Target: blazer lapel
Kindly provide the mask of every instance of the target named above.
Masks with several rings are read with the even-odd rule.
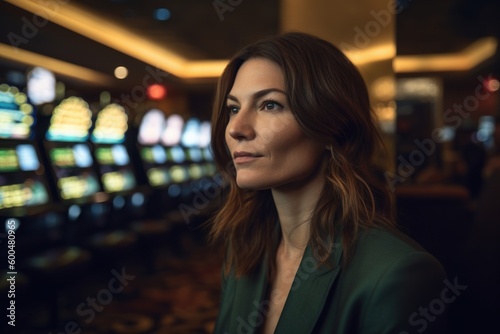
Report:
[[[256,329],[260,327],[264,321],[267,308],[265,297],[268,284],[267,279],[267,262],[265,259],[253,275],[240,278],[235,288],[235,292],[233,296],[234,300],[231,311],[232,317],[231,321],[232,323],[231,328],[237,333],[255,333]]]
[[[291,288],[275,332],[278,333],[311,333],[323,308],[330,291],[340,271],[340,262],[342,255],[342,249],[341,244],[337,238],[336,239],[330,259],[330,264],[317,267],[311,248],[307,247]]]

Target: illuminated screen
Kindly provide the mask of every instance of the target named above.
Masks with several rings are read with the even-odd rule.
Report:
[[[171,178],[174,183],[180,183],[188,180],[189,176],[188,172],[184,166],[172,166],[170,169],[170,174]]]
[[[27,96],[16,88],[3,84],[0,87],[0,138],[19,139],[26,139],[30,137],[31,133],[31,128],[34,123],[33,112],[33,107],[27,101]]]
[[[1,185],[5,182],[0,181],[0,210],[8,208],[26,206],[32,206],[45,204],[49,202],[49,198],[48,191],[45,185],[42,181],[35,179],[29,179],[22,182],[21,180],[13,182],[9,184]]]
[[[128,128],[127,122],[128,118],[123,107],[117,104],[110,104],[103,109],[98,113],[94,129],[91,136],[91,140],[96,143],[106,143],[110,144],[123,142],[125,138],[125,134]]]
[[[20,169],[17,154],[15,149],[11,148],[3,148],[1,149],[0,150],[0,172],[2,172],[15,171]]]
[[[125,146],[120,144],[108,146],[98,146],[95,150],[96,159],[99,164],[99,169],[104,189],[107,192],[116,192],[130,190],[136,186],[136,178],[131,166],[129,165],[130,159]]]
[[[88,140],[88,132],[92,124],[92,113],[87,103],[83,99],[76,97],[69,97],[61,102],[54,110],[50,121],[50,125],[46,135],[47,140],[52,141],[81,142]]]
[[[203,149],[203,156],[206,161],[213,161],[213,155],[211,150],[210,147],[205,147],[207,148]]]
[[[76,144],[71,147],[60,147],[52,149],[49,154],[52,163],[59,167],[77,167],[82,168],[91,167],[93,162],[89,147],[84,144]]]
[[[184,124],[184,119],[180,115],[174,114],[169,116],[165,122],[165,126],[162,133],[161,140],[162,144],[166,146],[174,146],[179,144],[181,139],[182,132]]]
[[[143,145],[153,145],[159,143],[163,128],[165,117],[163,112],[157,109],[152,109],[145,114],[143,118],[139,127],[138,142]]]
[[[0,172],[17,171],[34,171],[38,170],[40,166],[40,162],[35,148],[32,144],[20,144],[13,148],[0,148]]]
[[[99,164],[104,165],[111,165],[124,166],[129,164],[130,160],[128,153],[124,145],[118,145],[100,147],[96,148],[95,152],[96,158]]]
[[[34,146],[30,144],[20,144],[9,147],[0,147],[0,210],[14,207],[42,205],[49,202],[50,198],[38,155]]]
[[[185,127],[183,131],[181,140],[181,144],[186,147],[190,147],[199,146],[200,138],[200,122],[199,120],[195,118],[190,118],[186,123]]]
[[[189,165],[188,171],[190,179],[198,179],[202,177],[203,175],[203,170],[201,166],[197,164],[193,164]]]
[[[120,170],[116,170],[103,173],[101,178],[103,183],[104,189],[107,192],[115,192],[124,191],[132,189],[136,185],[136,181],[135,176],[131,170],[127,169],[122,169]]]
[[[31,102],[36,105],[47,103],[54,101],[56,94],[56,80],[54,74],[46,69],[39,67],[35,67],[29,72],[27,80],[27,90],[28,96]]]
[[[59,143],[46,142],[53,171],[55,175],[60,196],[63,200],[83,198],[90,196],[100,191],[100,187],[98,179],[93,169],[93,161],[89,146],[85,144]]]
[[[171,182],[171,178],[168,169],[165,167],[153,167],[147,171],[148,182],[153,186],[160,186],[168,184]]]
[[[186,159],[186,155],[184,150],[180,146],[176,146],[169,149],[169,154],[173,162],[178,163],[183,163]]]
[[[189,160],[195,162],[199,162],[203,159],[202,152],[199,148],[189,148],[188,151],[189,156]]]
[[[207,147],[210,145],[211,139],[211,125],[209,121],[206,121],[202,122],[200,127],[199,144],[200,147]]]
[[[16,149],[17,157],[18,155],[19,166],[22,171],[36,171],[40,167],[40,163],[34,146],[30,144],[17,145]]]
[[[142,147],[140,150],[141,157],[144,162],[148,163],[159,164],[163,164],[167,162],[167,154],[165,148],[159,145],[154,145],[156,146],[148,147]]]

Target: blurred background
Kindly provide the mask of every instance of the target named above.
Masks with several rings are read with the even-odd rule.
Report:
[[[224,184],[213,163],[210,148],[210,115],[216,81],[229,58],[241,47],[265,37],[287,31],[301,31],[315,34],[339,46],[357,66],[365,78],[385,146],[374,157],[374,165],[395,193],[399,226],[443,263],[451,281],[464,287],[452,302],[441,303],[449,314],[450,333],[480,333],[495,328],[500,311],[500,133],[499,74],[500,2],[493,0],[358,0],[348,1],[251,0],[41,0],[7,0],[0,2],[0,190],[1,301],[7,317],[3,317],[2,328],[19,333],[210,333],[217,313],[219,298],[221,249],[207,244],[203,223],[218,206]],[[442,310],[430,308],[434,316],[442,316]]]

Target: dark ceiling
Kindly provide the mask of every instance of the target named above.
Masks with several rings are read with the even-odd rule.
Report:
[[[131,28],[137,33],[153,40],[161,45],[166,45],[188,59],[226,59],[244,45],[269,35],[276,34],[279,30],[279,1],[258,0],[244,1],[232,11],[227,11],[221,16],[217,13],[212,1],[207,0],[174,1],[154,0],[143,1],[133,0],[72,0],[71,2],[89,10],[110,18],[110,20]],[[111,75],[116,66],[122,65],[129,68],[129,77],[122,82],[124,88],[127,84],[131,87],[143,79],[147,64],[55,24],[48,22],[31,34],[26,34],[26,22],[33,23],[33,14],[3,1],[0,4],[0,42],[9,45],[17,44],[20,48],[86,67]],[[161,7],[169,8],[171,16],[168,21],[156,21],[153,16],[154,10]],[[0,66],[9,67],[20,67],[11,62],[0,59]],[[171,76],[167,81],[182,84]],[[17,38],[16,36],[27,36],[28,38]]]
[[[280,0],[255,0],[231,1],[239,4],[226,12],[221,16],[214,7],[214,0],[192,0],[188,1],[174,0],[71,0],[71,3],[79,5],[129,27],[139,34],[151,38],[161,45],[167,45],[188,59],[226,59],[242,46],[263,37],[278,33],[280,28]],[[396,34],[397,52],[401,55],[452,52],[460,50],[479,37],[488,36],[500,36],[500,0],[399,0],[402,10],[396,20]],[[33,22],[34,15],[2,0],[0,4],[0,42],[12,45],[14,35],[29,37],[19,43],[20,48],[83,66],[111,75],[116,66],[123,65],[130,69],[130,75],[118,89],[133,85],[144,76],[146,64],[142,62],[57,25],[49,22],[27,35],[26,22]],[[170,10],[170,19],[166,21],[158,21],[153,18],[154,10],[164,6]],[[0,59],[0,66],[4,68],[24,68],[12,62]],[[167,80],[174,84],[183,85],[180,81],[172,76]],[[5,71],[1,71],[0,75],[5,75]]]

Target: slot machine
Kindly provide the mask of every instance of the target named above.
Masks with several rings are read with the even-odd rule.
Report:
[[[110,196],[102,190],[100,180],[96,170],[90,144],[88,143],[89,131],[92,125],[92,113],[87,102],[78,97],[72,96],[63,100],[54,108],[43,143],[49,162],[56,194],[59,200],[67,209],[67,235],[70,241],[79,244],[86,243],[83,239],[105,228],[108,220]]]
[[[151,212],[155,212],[157,218],[162,217],[166,210],[170,210],[176,207],[175,199],[179,197],[181,192],[179,184],[187,179],[187,170],[181,165],[185,160],[185,151],[178,145],[182,132],[184,121],[180,115],[171,115],[166,119],[163,112],[157,109],[151,109],[144,116],[140,125],[138,135],[138,149],[143,167],[148,183],[155,191],[154,195],[150,196],[150,202]]]
[[[185,197],[186,191],[186,184],[189,179],[189,171],[186,165],[189,158],[187,153],[182,144],[182,139],[184,135],[184,129],[190,123],[185,123],[184,119],[179,115],[173,114],[167,118],[163,129],[161,141],[162,146],[166,149],[168,162],[168,168],[171,181],[168,191],[169,196],[176,204]]]
[[[209,121],[201,121],[196,118],[190,118],[187,123],[182,139],[182,144],[186,152],[187,158],[187,164],[191,191],[200,191],[205,190],[210,187],[220,187],[221,181],[216,174],[216,166],[212,154],[210,146],[211,138],[211,125]]]
[[[18,235],[16,244],[18,256],[22,256],[26,253],[48,247],[50,242],[57,243],[61,237],[60,224],[60,218],[56,212],[56,207],[53,203],[39,150],[34,139],[33,127],[35,123],[34,107],[28,103],[27,96],[15,88],[3,83],[0,87],[0,215],[3,220],[15,220],[15,228]]]
[[[209,121],[203,121],[200,126],[199,143],[198,145],[202,153],[201,165],[203,178],[202,187],[206,189],[206,188],[210,186],[214,186],[219,187],[220,181],[216,175],[216,167],[210,146],[211,140],[211,125]]]
[[[16,277],[16,296],[19,306],[28,305],[27,301],[33,302],[33,298],[38,298],[45,303],[57,304],[57,293],[63,285],[81,274],[90,262],[91,255],[88,251],[67,243],[64,223],[66,212],[64,207],[55,202],[47,175],[49,172],[44,164],[41,148],[35,137],[36,114],[34,108],[29,102],[26,95],[15,88],[2,83],[0,87],[0,214],[2,225],[2,237],[9,235],[14,231],[15,243],[13,248],[15,256],[7,269],[8,275]],[[2,254],[7,254],[7,238],[1,240]],[[49,305],[51,323],[55,323],[56,315],[53,307]],[[23,301],[22,286],[31,286]],[[18,321],[22,321],[22,309],[19,309]],[[2,267],[7,264],[7,259],[2,263]]]
[[[185,186],[183,199],[184,203],[196,203],[198,211],[194,221],[202,221],[214,211],[218,205],[215,200],[219,198],[218,193],[223,182],[220,175],[216,175],[216,168],[211,151],[210,145],[211,125],[209,121],[202,121],[194,117],[187,120],[181,139],[181,143],[186,153],[186,158],[185,167],[188,173],[188,180],[184,184]]]
[[[140,189],[128,150],[124,143],[128,126],[128,118],[124,108],[120,105],[115,103],[105,106],[97,115],[95,126],[90,137],[93,148],[93,153],[96,160],[100,178],[104,191],[112,196],[112,211],[109,218],[110,224],[116,227],[123,227],[132,219],[136,218],[142,214],[145,191]]]
[[[203,187],[205,172],[203,168],[203,150],[200,144],[202,139],[206,139],[206,129],[204,133],[203,131],[206,127],[206,123],[202,123],[198,118],[193,117],[188,119],[184,128],[181,139],[181,144],[186,154],[186,160],[184,164],[187,171],[187,178],[185,181],[183,191],[183,199],[185,200],[191,198],[196,191],[200,191]],[[205,138],[202,137],[205,133]]]

